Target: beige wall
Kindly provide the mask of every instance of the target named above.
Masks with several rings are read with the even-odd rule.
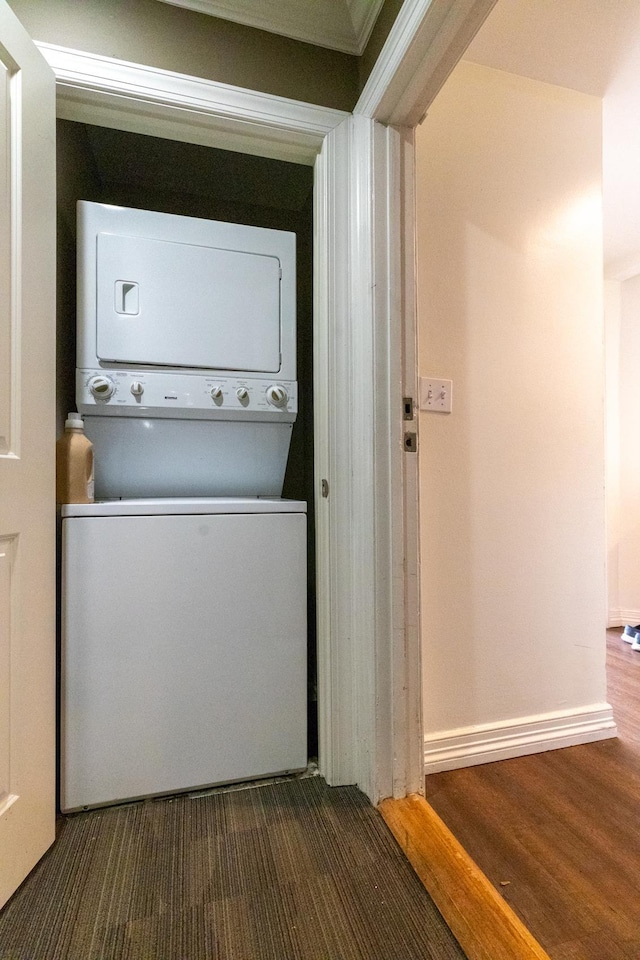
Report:
[[[275,35],[152,0],[7,0],[33,39],[125,60],[344,110],[351,110],[358,97],[358,58]]]
[[[638,372],[640,368],[640,276],[635,276],[623,282],[608,281],[606,305],[607,389],[607,490],[609,621],[612,625],[627,623],[640,624],[640,431],[639,427],[640,393]]]
[[[476,725],[539,719],[558,710],[579,713],[604,701],[605,545],[604,506],[602,257],[601,234],[601,109],[596,98],[464,62],[457,68],[417,132],[420,373],[454,380],[454,412],[450,415],[421,413],[422,614],[424,630],[424,701],[427,738]]]
[[[608,625],[613,626],[628,622],[622,611],[619,584],[620,573],[619,560],[619,544],[621,532],[620,513],[621,450],[620,391],[621,356],[621,324],[622,284],[614,280],[605,280],[604,287],[605,350],[605,476],[607,543],[607,579]],[[637,606],[640,611],[640,602]]]

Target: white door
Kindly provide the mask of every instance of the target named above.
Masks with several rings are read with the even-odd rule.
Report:
[[[0,906],[8,899],[54,839],[55,811],[55,494],[54,490],[55,340],[55,84],[53,74],[9,8],[0,0]]]

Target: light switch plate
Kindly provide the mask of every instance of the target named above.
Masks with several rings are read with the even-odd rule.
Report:
[[[431,377],[421,377],[419,381],[419,388],[420,392],[419,397],[421,410],[443,413],[452,413],[452,381],[447,379]]]

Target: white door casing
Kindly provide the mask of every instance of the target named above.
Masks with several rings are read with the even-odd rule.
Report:
[[[374,801],[393,792],[421,789],[422,737],[419,719],[419,684],[406,683],[407,655],[404,622],[404,567],[401,516],[402,494],[402,400],[399,213],[405,137],[368,119],[170,73],[40,44],[58,80],[58,113],[70,120],[101,122],[115,127],[309,163],[316,157],[315,218],[314,392],[316,416],[316,459],[320,769],[330,783],[357,783]],[[406,709],[407,689],[418,698],[411,710]],[[321,497],[321,479],[329,480],[329,498]],[[404,767],[412,755],[410,781]],[[415,720],[410,736],[405,717]],[[413,663],[412,678],[420,677]]]
[[[412,129],[422,121],[429,106],[498,0],[405,0],[402,6],[354,109],[354,113],[374,118],[381,122]]]
[[[403,451],[403,364],[407,362],[408,383],[415,379],[414,323],[409,319],[409,352],[404,345],[406,316],[412,317],[413,231],[405,228],[403,197],[413,198],[412,138],[409,132],[383,126],[369,118],[354,115],[326,136],[317,164],[316,223],[327,231],[319,236],[315,274],[317,297],[315,316],[326,320],[315,325],[317,507],[318,534],[326,546],[318,572],[318,630],[320,767],[330,783],[357,783],[372,800],[423,791],[422,758],[415,745],[421,737],[420,648],[417,639],[417,523],[406,527],[403,491],[406,473],[417,472],[417,456]],[[321,479],[328,480],[329,498],[321,498]],[[405,272],[410,281],[408,297],[402,291]]]
[[[343,111],[299,102],[229,85],[45,43],[36,43],[56,75],[57,113],[59,118],[245,153],[312,165],[325,135],[347,116]]]
[[[372,799],[423,790],[418,593],[417,457],[402,450],[402,395],[415,396],[415,287],[412,130],[496,0],[406,0],[351,119],[343,112],[46,44],[38,44],[56,74],[59,117],[298,162],[315,163],[315,358],[317,543],[321,770],[332,783],[358,783]],[[321,479],[329,480],[329,498],[321,498]]]
[[[5,903],[55,838],[55,533],[54,422],[55,402],[55,84],[52,72],[3,0],[0,4],[0,571],[0,906]]]

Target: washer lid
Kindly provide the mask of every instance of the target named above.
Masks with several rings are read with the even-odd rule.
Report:
[[[224,498],[161,498],[108,500],[87,504],[66,504],[61,507],[62,518],[77,517],[141,516],[172,515],[251,514],[278,513],[306,513],[307,502],[274,498]]]

